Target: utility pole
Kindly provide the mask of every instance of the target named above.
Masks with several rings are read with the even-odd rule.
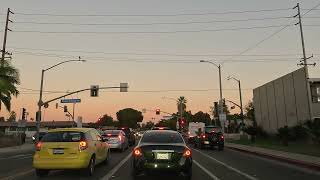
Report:
[[[15,14],[12,11],[11,12],[9,7],[7,11],[6,21],[4,35],[3,45],[2,52],[1,64],[3,67],[5,59],[5,55],[9,53],[6,52],[6,45],[7,37],[7,33],[8,31],[12,31],[12,30],[8,28],[8,26],[9,22],[13,23],[12,22],[9,18],[10,13],[11,14]]]
[[[311,65],[315,66],[316,64],[317,63],[310,64],[306,61],[314,56],[306,57],[306,55],[305,44],[303,30],[302,22],[301,18],[300,5],[298,2],[297,5],[292,9],[297,9],[298,11],[298,12],[294,17],[294,18],[298,17],[299,22],[294,25],[298,25],[299,23],[300,31],[301,41],[302,45],[303,55],[302,61],[300,61],[301,63],[297,65],[303,65],[305,69],[305,76],[306,82],[307,94],[308,98],[309,114],[310,120],[312,120],[312,115],[311,96],[311,92],[310,88],[309,79],[308,66]]]

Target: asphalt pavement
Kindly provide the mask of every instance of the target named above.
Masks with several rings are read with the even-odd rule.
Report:
[[[193,149],[193,175],[192,180],[231,180],[235,179],[240,180],[254,180],[263,179],[281,180],[285,179],[296,180],[301,179],[316,180],[320,179],[320,172],[312,171],[284,163],[232,150],[227,148],[223,151],[211,150],[205,150]],[[54,171],[50,172],[49,176],[42,179],[63,179],[61,180],[68,179],[88,179],[131,180],[131,157],[132,147],[124,152],[113,151],[108,165],[97,165],[94,176],[89,177],[79,170],[73,171]],[[7,153],[0,153],[0,178],[5,180],[9,179],[22,180],[28,179],[29,180],[38,179],[32,167],[32,157],[33,151],[22,151],[21,152]],[[161,174],[162,175],[150,176],[142,178],[142,180],[146,179],[159,180],[167,179],[168,180],[172,179],[177,180],[182,179],[182,177],[177,177]]]

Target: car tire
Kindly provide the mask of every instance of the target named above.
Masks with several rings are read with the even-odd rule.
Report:
[[[88,176],[92,176],[94,172],[95,166],[95,158],[93,155],[90,160],[87,168],[86,169],[86,173]]]
[[[44,177],[48,175],[49,174],[49,170],[40,169],[36,169],[36,175],[39,177]]]
[[[224,146],[223,145],[219,145],[218,147],[218,151],[223,151],[224,150]]]
[[[109,163],[110,157],[110,150],[108,150],[106,159],[103,161],[103,164],[107,165]]]

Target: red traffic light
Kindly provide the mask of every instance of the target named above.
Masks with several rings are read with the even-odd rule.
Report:
[[[160,115],[160,109],[156,109],[156,115]]]

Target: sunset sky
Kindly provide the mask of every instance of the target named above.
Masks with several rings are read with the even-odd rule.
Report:
[[[218,69],[211,64],[199,63],[200,60],[211,60],[217,63],[222,63],[223,95],[226,99],[239,103],[238,87],[236,81],[227,81],[227,76],[231,75],[241,80],[243,91],[244,106],[252,97],[252,89],[297,69],[302,53],[299,26],[291,25],[270,38],[266,38],[278,31],[288,24],[294,24],[298,21],[290,17],[296,15],[296,10],[290,9],[296,5],[297,0],[204,0],[200,1],[190,0],[125,0],[121,1],[75,0],[30,0],[26,1],[12,0],[0,0],[0,42],[2,46],[6,9],[10,7],[14,14],[9,16],[13,22],[9,26],[12,31],[8,33],[7,50],[13,53],[11,63],[19,69],[21,81],[19,87],[20,95],[12,101],[12,108],[21,118],[21,107],[26,108],[32,118],[35,118],[39,93],[41,70],[62,61],[76,59],[80,56],[87,62],[64,64],[45,73],[44,90],[66,92],[90,87],[90,85],[109,86],[117,86],[123,82],[129,83],[129,92],[121,93],[116,90],[101,90],[98,97],[90,97],[89,91],[73,95],[73,98],[81,98],[82,102],[76,105],[75,114],[83,117],[85,122],[95,121],[105,113],[115,117],[118,110],[129,107],[139,110],[157,108],[170,113],[176,112],[176,102],[161,97],[177,98],[184,95],[188,101],[187,109],[194,113],[200,111],[209,112],[209,108],[219,97]],[[315,55],[309,62],[319,62],[320,50],[318,45],[320,40],[320,7],[304,15],[303,22],[307,56]],[[62,109],[55,109],[55,103],[51,103],[43,116],[46,121],[67,119]],[[300,1],[303,14],[318,4],[319,0],[305,0]],[[310,67],[310,77],[320,78],[319,64],[315,67]],[[146,112],[143,121],[162,118],[153,112]],[[62,93],[44,93],[44,100],[48,100],[64,94]],[[4,107],[0,112],[0,116],[9,116]],[[257,46],[255,46],[264,39],[267,39]],[[73,109],[70,103],[68,109]],[[251,11],[263,10],[258,12]]]

